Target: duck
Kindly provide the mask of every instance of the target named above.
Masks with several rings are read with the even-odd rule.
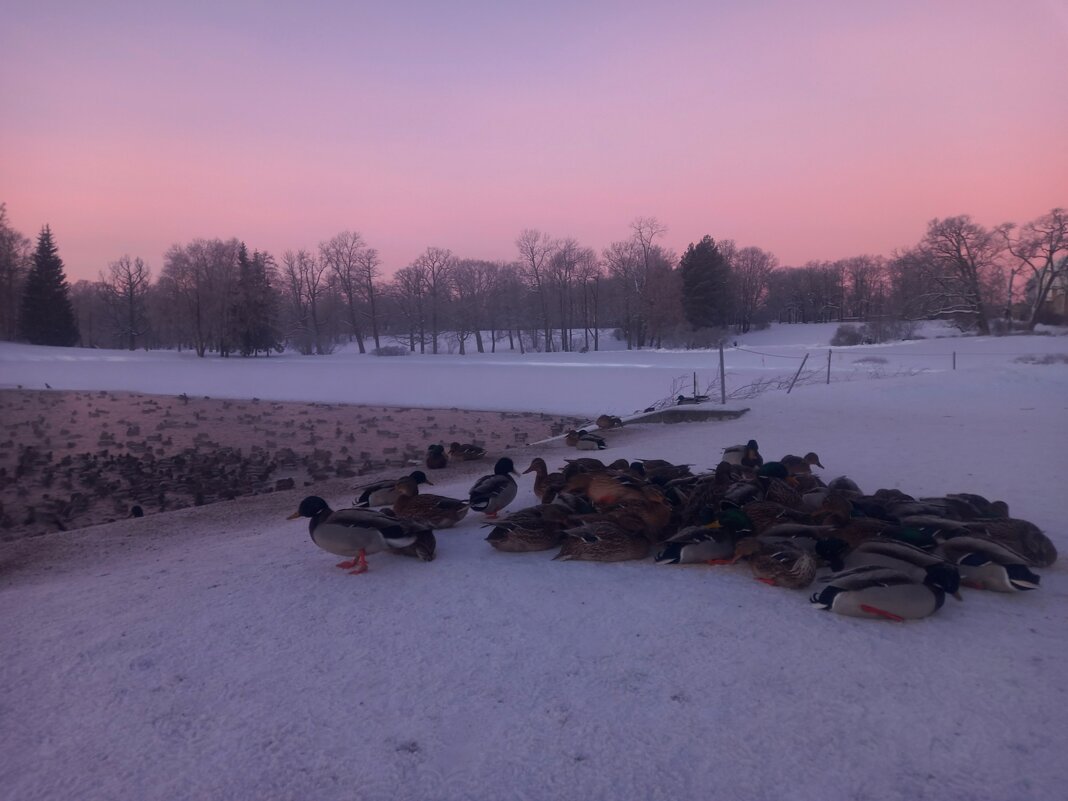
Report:
[[[366,508],[374,506],[391,506],[396,500],[398,496],[397,485],[401,480],[408,479],[412,480],[417,484],[423,484],[434,485],[422,470],[415,470],[407,476],[394,479],[386,479],[355,487],[357,489],[361,490],[361,494],[355,499],[354,506],[358,508]]]
[[[811,474],[811,467],[816,466],[823,469],[819,456],[814,452],[810,452],[801,457],[790,454],[786,455],[779,460],[787,469],[791,475]]]
[[[566,434],[565,439],[566,444],[581,450],[600,450],[606,448],[606,442],[604,438],[585,429],[577,430],[573,429]]]
[[[544,459],[540,457],[535,457],[528,468],[522,474],[534,472],[535,476],[533,491],[536,497],[543,503],[550,503],[564,487],[567,481],[562,472],[550,472]]]
[[[301,502],[297,511],[287,518],[291,520],[301,517],[310,518],[309,531],[312,541],[320,548],[335,555],[351,557],[348,561],[338,562],[337,567],[349,570],[353,576],[368,571],[366,555],[387,550],[417,557],[425,561],[433,560],[437,546],[432,529],[424,523],[400,519],[387,513],[368,509],[343,509],[335,511],[320,496],[307,496]]]
[[[502,457],[495,462],[494,473],[479,478],[472,487],[469,494],[470,509],[486,514],[487,518],[493,519],[503,509],[515,499],[517,492],[517,485],[512,476],[517,475],[512,458]]]
[[[431,444],[428,448],[425,462],[427,469],[442,469],[448,466],[448,458],[444,446],[440,444]]]
[[[623,422],[621,418],[617,416],[605,414],[601,414],[596,420],[596,426],[600,429],[610,429],[623,427]]]
[[[936,549],[936,553],[958,567],[962,583],[969,587],[1000,592],[1032,591],[1039,588],[1041,577],[1031,571],[1026,557],[1009,547],[994,540],[978,536],[961,536],[945,540]]]
[[[597,521],[586,523],[577,527],[565,530],[560,550],[552,559],[564,561],[572,560],[610,562],[645,559],[649,554],[650,544],[648,540],[625,529],[617,523],[610,521]]]
[[[947,565],[933,565],[926,569],[923,581],[915,581],[910,573],[876,565],[868,565],[837,573],[828,577],[824,586],[810,597],[811,603],[819,608],[850,616],[900,621],[924,618],[938,611],[944,604],[946,594],[958,594],[961,576]]]
[[[655,556],[656,563],[667,564],[728,563],[733,556],[738,537],[736,532],[714,521],[712,524],[688,526],[680,530],[666,541],[663,548]]]
[[[516,510],[505,518],[485,525],[493,527],[485,539],[495,549],[504,552],[530,552],[547,550],[559,546],[568,516],[568,510],[561,505],[551,504],[542,504]]]
[[[392,508],[398,518],[424,521],[436,529],[453,527],[468,514],[469,502],[432,494],[420,494],[417,481],[410,477],[399,480],[396,488],[398,496]]]
[[[722,459],[730,464],[735,465],[752,468],[757,468],[763,464],[763,459],[759,452],[758,442],[751,438],[746,444],[730,446],[724,449]]]
[[[749,537],[741,540],[737,543],[733,561],[746,560],[757,580],[771,585],[792,589],[801,589],[809,586],[814,580],[819,564],[816,554],[797,542],[791,537]]]
[[[451,442],[449,449],[449,457],[461,461],[467,461],[478,460],[485,457],[486,453],[485,448],[469,443]]]
[[[582,457],[574,459],[565,459],[565,465],[561,471],[567,479],[575,475],[588,472],[601,472],[607,469],[606,465],[600,460],[592,457]]]
[[[1031,566],[1048,567],[1054,564],[1058,557],[1058,552],[1052,541],[1038,527],[1026,520],[1006,517],[996,517],[988,519],[968,521],[963,525],[970,533],[984,536],[1010,548],[1026,558]]]
[[[934,565],[944,565],[951,571],[959,573],[959,569],[940,555],[900,540],[885,536],[878,536],[858,544],[845,558],[844,567],[848,569],[866,566],[877,566],[891,568],[909,574],[914,581],[924,581],[929,568]]]

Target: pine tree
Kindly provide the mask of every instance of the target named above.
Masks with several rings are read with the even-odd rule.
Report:
[[[63,264],[53,239],[50,227],[45,225],[40,233],[32,260],[32,266],[26,280],[19,318],[19,338],[34,344],[58,346],[73,346],[79,341],[79,334],[70,298],[70,288],[66,280]]]
[[[253,356],[262,350],[268,354],[277,344],[278,339],[275,322],[275,302],[268,269],[269,256],[256,250],[250,258],[243,242],[238,255],[239,271],[233,310],[231,318],[234,329],[233,338],[238,344],[242,356]]]
[[[711,236],[705,235],[699,243],[689,245],[678,265],[683,287],[683,309],[688,322],[696,328],[722,327],[727,324],[730,303],[729,288],[729,265]]]

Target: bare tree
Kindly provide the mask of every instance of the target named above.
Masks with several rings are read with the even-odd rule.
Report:
[[[581,287],[581,302],[584,333],[584,351],[590,350],[590,338],[592,333],[594,351],[599,350],[599,314],[601,294],[601,282],[604,276],[603,268],[593,248],[584,248],[579,255],[577,279]]]
[[[415,263],[398,270],[390,288],[391,294],[408,325],[409,350],[414,352],[417,332],[419,343],[420,353],[425,353],[425,335],[426,331],[425,306],[425,296],[427,283],[424,266]]]
[[[540,318],[541,329],[545,339],[545,351],[553,351],[549,309],[549,266],[556,244],[549,236],[535,229],[525,229],[515,241],[519,254],[518,268],[523,279],[536,297]]]
[[[924,237],[916,248],[911,260],[930,280],[932,287],[921,299],[926,314],[966,319],[973,322],[979,334],[990,334],[988,301],[999,260],[1005,248],[1005,238],[1001,229],[989,230],[971,220],[968,215],[932,220]]]
[[[1062,208],[1055,208],[1048,213],[1022,226],[1016,236],[1012,235],[1012,225],[1002,226],[999,230],[1004,238],[1006,248],[1017,261],[1010,271],[1009,298],[1007,305],[1011,309],[1012,295],[1012,276],[1026,268],[1030,273],[1028,298],[1029,306],[1026,324],[1029,330],[1033,330],[1051,290],[1059,280],[1064,281],[1068,275],[1068,213]]]
[[[441,310],[448,301],[451,283],[450,279],[454,261],[451,250],[436,247],[428,247],[426,251],[418,257],[412,266],[420,270],[425,286],[425,292],[429,305],[432,346],[432,353],[438,354],[439,325]]]
[[[453,317],[461,355],[466,352],[465,341],[473,333],[475,337],[477,352],[484,353],[485,349],[482,332],[487,317],[486,311],[490,298],[496,287],[500,267],[497,263],[475,260],[460,260],[455,263],[452,275],[453,292],[456,303],[456,309]]]
[[[0,338],[10,340],[16,338],[18,313],[24,281],[29,269],[32,244],[28,238],[11,227],[7,217],[6,204],[0,203]]]
[[[327,290],[327,266],[306,251],[302,249],[297,251],[287,250],[282,256],[282,269],[291,321],[291,337],[295,338],[299,351],[305,355],[329,353],[331,349],[326,333],[323,306]]]
[[[360,353],[366,352],[362,328],[360,324],[361,312],[360,307],[365,286],[361,259],[361,255],[367,246],[359,232],[346,231],[319,245],[319,262],[327,268],[345,304],[349,335],[355,338]]]
[[[151,282],[150,271],[141,258],[132,258],[128,255],[123,255],[117,261],[110,263],[107,276],[101,273],[99,279],[99,286],[105,300],[116,332],[128,349],[132,351],[136,349],[138,337],[146,333],[148,326],[145,303],[146,298]]]
[[[240,244],[237,240],[207,240],[197,239],[185,246],[173,245],[164,257],[163,279],[171,296],[181,306],[183,327],[199,357],[203,357],[212,345],[222,355],[228,355],[231,344],[228,338],[232,330],[229,318],[232,313],[232,294],[237,282]]]
[[[380,266],[382,261],[376,248],[365,248],[357,254],[359,274],[363,297],[367,304],[372,336],[376,348],[381,348],[379,328],[380,322],[377,300],[378,290],[376,282],[381,276]]]
[[[742,333],[748,332],[767,295],[770,276],[778,265],[775,256],[757,247],[746,247],[731,253],[730,272],[733,287],[735,314],[739,328]]]

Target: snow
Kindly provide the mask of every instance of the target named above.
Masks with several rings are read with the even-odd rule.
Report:
[[[682,799],[686,798],[1045,799],[1059,796],[1067,778],[1068,712],[1063,665],[1068,654],[1067,587],[1062,562],[1042,571],[1042,589],[1014,596],[972,591],[927,620],[896,624],[840,617],[814,609],[806,594],[757,584],[745,568],[552,562],[551,553],[501,554],[486,545],[478,514],[441,533],[434,563],[374,554],[369,574],[350,578],[308,540],[306,520],[286,521],[304,493],[299,489],[0,545],[0,642],[1,797],[13,799]],[[869,491],[886,485],[924,496],[964,490],[1007,501],[1014,515],[1034,521],[1064,550],[1068,366],[1018,363],[1019,354],[1068,353],[1068,338],[1047,337],[928,339],[834,352],[832,380],[750,398],[746,416],[723,422],[631,426],[609,434],[608,458],[666,458],[709,469],[725,446],[756,437],[766,455],[817,450],[830,477],[845,473]],[[186,354],[63,350],[2,345],[0,385],[87,389],[578,413],[629,412],[668,394],[673,377],[697,370],[702,378],[718,366],[717,353],[633,352],[380,358],[345,353],[323,358],[197,359]],[[776,357],[728,350],[728,389],[763,373],[793,373],[806,349],[825,370],[828,337],[809,326],[782,326],[738,343]],[[435,477],[434,492],[461,498],[486,465],[474,463]],[[552,441],[517,452],[516,463],[540,454],[554,467],[575,452]],[[344,483],[315,489],[338,508],[353,497]],[[853,360],[874,353],[888,360],[878,380]],[[528,475],[512,508],[534,503]]]

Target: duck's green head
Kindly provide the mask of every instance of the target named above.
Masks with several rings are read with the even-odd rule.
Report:
[[[318,496],[307,496],[302,501],[297,511],[286,518],[292,520],[301,517],[313,518],[322,512],[329,510],[329,506],[325,500]]]
[[[760,467],[757,472],[758,476],[782,479],[786,479],[789,475],[788,469],[780,462],[767,462]]]
[[[743,510],[738,508],[731,508],[715,513],[713,521],[706,524],[710,527],[719,527],[724,528],[737,535],[739,534],[752,533],[753,529],[753,523]]]

